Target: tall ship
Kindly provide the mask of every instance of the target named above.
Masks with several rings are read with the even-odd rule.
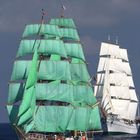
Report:
[[[76,137],[82,133],[83,135],[93,131],[93,132],[101,130],[100,114],[99,112],[98,103],[94,95],[91,83],[90,84],[91,79],[87,69],[86,61],[84,55],[81,42],[74,22],[71,18],[66,18],[62,15],[60,18],[56,18],[52,19],[47,23],[44,22],[44,12],[42,9],[42,18],[40,24],[34,24],[26,25],[17,53],[16,58],[14,62],[12,74],[9,83],[9,89],[8,102],[7,107],[10,121],[16,132],[20,140],[49,140],[58,139],[55,137],[62,136],[64,140],[64,138],[75,136]]]
[[[132,72],[129,63],[128,55],[127,54],[127,50],[125,49],[120,48],[118,44],[114,44],[102,42],[101,45],[99,61],[97,72],[95,88],[95,95],[97,99],[100,103],[102,118],[104,127],[104,131],[109,132],[120,133],[124,133],[137,134],[138,128],[136,121],[136,117],[138,104],[138,99],[135,90],[135,88],[132,76]]]

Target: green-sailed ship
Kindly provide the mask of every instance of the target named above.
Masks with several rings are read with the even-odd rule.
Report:
[[[71,136],[76,136],[84,132],[93,132],[101,130],[100,116],[99,113],[98,104],[94,96],[91,83],[90,84],[91,79],[89,74],[87,70],[86,61],[84,56],[81,42],[73,20],[69,18],[65,18],[62,16],[59,18],[52,19],[46,24],[44,21],[44,14],[43,12],[41,24],[36,24],[26,25],[19,47],[14,64],[10,82],[9,83],[9,91],[8,102],[7,107],[11,124],[17,132],[19,139],[24,140],[39,140],[56,139],[56,135],[61,135],[65,138]]]

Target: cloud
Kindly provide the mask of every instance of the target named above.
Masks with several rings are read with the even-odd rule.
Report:
[[[83,45],[83,49],[85,53],[86,56],[92,56],[99,53],[100,46],[100,42],[96,40],[94,40],[91,36],[85,35],[86,36],[81,36],[81,41]]]
[[[62,2],[66,7],[67,8],[65,12],[68,17],[71,17],[77,20],[77,23],[81,26],[90,26],[107,27],[115,25],[121,22],[127,18],[131,18],[131,16],[140,13],[140,11],[139,7],[140,1],[138,0],[132,0],[134,1],[126,0],[106,0],[108,1],[102,0],[76,0],[78,1],[73,0],[69,1],[65,0],[61,1],[55,0],[23,0],[25,1],[19,0],[9,0],[0,2],[0,14],[1,18],[0,23],[0,31],[10,31],[12,32],[16,30],[20,30],[25,24],[30,23],[38,22],[40,19],[40,9],[45,8],[48,12],[47,20],[49,16],[50,17],[58,17],[60,14],[60,9]]]
[[[67,4],[71,6],[69,9],[70,12],[69,13],[75,17],[78,21],[78,23],[84,26],[96,26],[100,27],[100,26],[104,27],[108,27],[112,25],[115,25],[127,19],[125,18],[131,18],[131,16],[139,13],[140,11],[139,7],[140,1],[136,0],[135,1],[125,0],[106,0],[108,1],[100,0],[88,0],[88,2],[85,0],[80,0],[80,4],[79,5],[79,1],[71,2],[71,1]],[[72,3],[74,4],[71,4]]]

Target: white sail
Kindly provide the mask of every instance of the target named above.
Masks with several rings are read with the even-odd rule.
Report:
[[[126,118],[127,116],[128,111],[128,107],[130,102],[129,100],[125,100],[115,99],[110,100],[112,101],[113,109],[114,110],[113,113],[119,115],[120,118]]]
[[[131,69],[129,63],[127,62],[123,62],[123,68],[124,72],[128,75],[132,75]]]
[[[106,61],[105,69],[104,84],[103,89],[103,93],[102,102],[101,103],[104,110],[108,113],[112,113],[113,106],[112,105],[110,91],[109,75],[110,72],[109,71],[109,63],[110,65],[109,60],[108,58]]]
[[[128,59],[127,50],[125,49],[121,49],[120,47],[120,58],[126,61],[128,61]]]
[[[108,55],[115,58],[119,58],[120,57],[120,53],[119,46],[117,45],[106,43],[102,43],[101,45],[100,56],[103,56]]]
[[[97,72],[103,72],[105,70],[106,66],[106,64],[109,58],[104,57],[100,57],[99,63],[98,66]]]
[[[129,87],[135,87],[134,84],[132,76],[127,76],[127,80],[129,85]]]
[[[127,110],[128,110],[127,115],[127,119],[132,120],[134,121],[136,118],[137,109],[138,103],[136,102],[130,102]]]
[[[135,89],[129,89],[130,99],[130,100],[138,102],[138,99],[136,94]]]
[[[115,72],[127,73],[125,74],[130,75],[132,75],[130,67],[128,62],[122,62],[122,60],[120,59],[116,59],[110,58],[109,67],[109,69]]]
[[[100,101],[101,101],[103,94],[102,95],[103,91],[103,86],[95,85],[94,88],[94,94],[99,100]]]
[[[109,78],[110,83],[115,85],[116,86],[128,86],[128,82],[127,75],[124,73],[110,73]]]
[[[114,86],[110,86],[110,93],[111,97],[113,97],[119,99],[119,98],[122,99],[130,99],[129,92],[129,88],[128,87]]]
[[[97,75],[97,79],[96,84],[99,85],[103,85],[104,83],[105,74],[103,73],[98,73]]]

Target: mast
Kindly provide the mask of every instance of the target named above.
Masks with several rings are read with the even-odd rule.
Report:
[[[61,7],[60,17],[63,18],[64,18],[64,12],[66,9],[66,8],[63,4]]]

